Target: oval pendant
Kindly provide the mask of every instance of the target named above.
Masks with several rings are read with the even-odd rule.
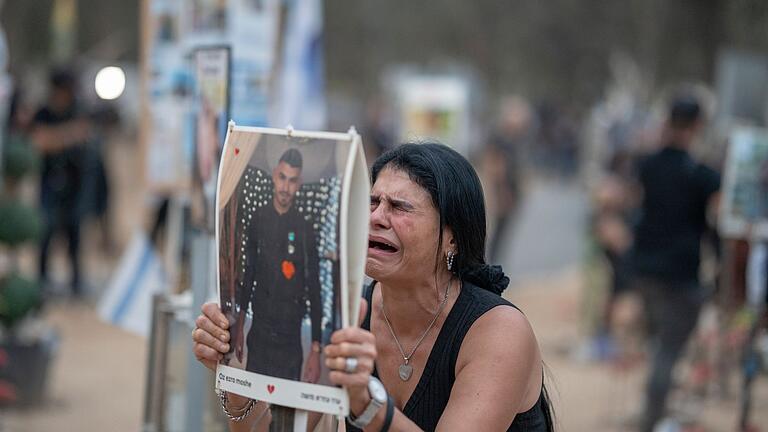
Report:
[[[399,376],[402,381],[408,381],[410,378],[412,374],[413,370],[412,366],[411,366],[407,364],[402,364],[399,368]]]

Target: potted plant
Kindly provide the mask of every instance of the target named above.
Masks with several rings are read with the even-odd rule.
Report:
[[[42,227],[40,215],[34,207],[25,204],[21,198],[18,186],[23,179],[37,168],[37,156],[31,145],[20,136],[7,137],[3,146],[0,188],[0,403],[15,403],[20,404],[37,403],[43,395],[49,366],[56,344],[56,337],[50,328],[43,323],[38,313],[41,303],[40,284],[36,279],[23,275],[18,266],[18,248],[37,239]]]

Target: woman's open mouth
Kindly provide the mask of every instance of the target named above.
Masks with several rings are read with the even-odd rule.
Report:
[[[394,253],[398,251],[397,247],[383,240],[379,240],[369,239],[369,249],[372,249],[388,253]]]

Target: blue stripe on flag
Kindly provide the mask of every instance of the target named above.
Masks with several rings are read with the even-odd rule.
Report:
[[[116,324],[123,318],[138,291],[141,280],[146,273],[153,255],[152,248],[147,245],[139,262],[138,268],[129,282],[128,287],[114,311],[111,321]]]

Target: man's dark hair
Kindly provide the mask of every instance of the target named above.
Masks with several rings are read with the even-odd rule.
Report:
[[[280,158],[278,164],[283,162],[294,168],[299,168],[300,170],[303,166],[303,161],[301,153],[296,148],[290,148],[284,152]]]
[[[697,99],[691,95],[677,95],[672,101],[670,105],[669,116],[669,123],[673,128],[680,129],[689,128],[699,121],[701,114],[701,107]]]
[[[74,91],[76,87],[77,83],[75,73],[71,69],[67,68],[57,68],[52,70],[49,77],[51,88],[61,90],[65,90]]]

